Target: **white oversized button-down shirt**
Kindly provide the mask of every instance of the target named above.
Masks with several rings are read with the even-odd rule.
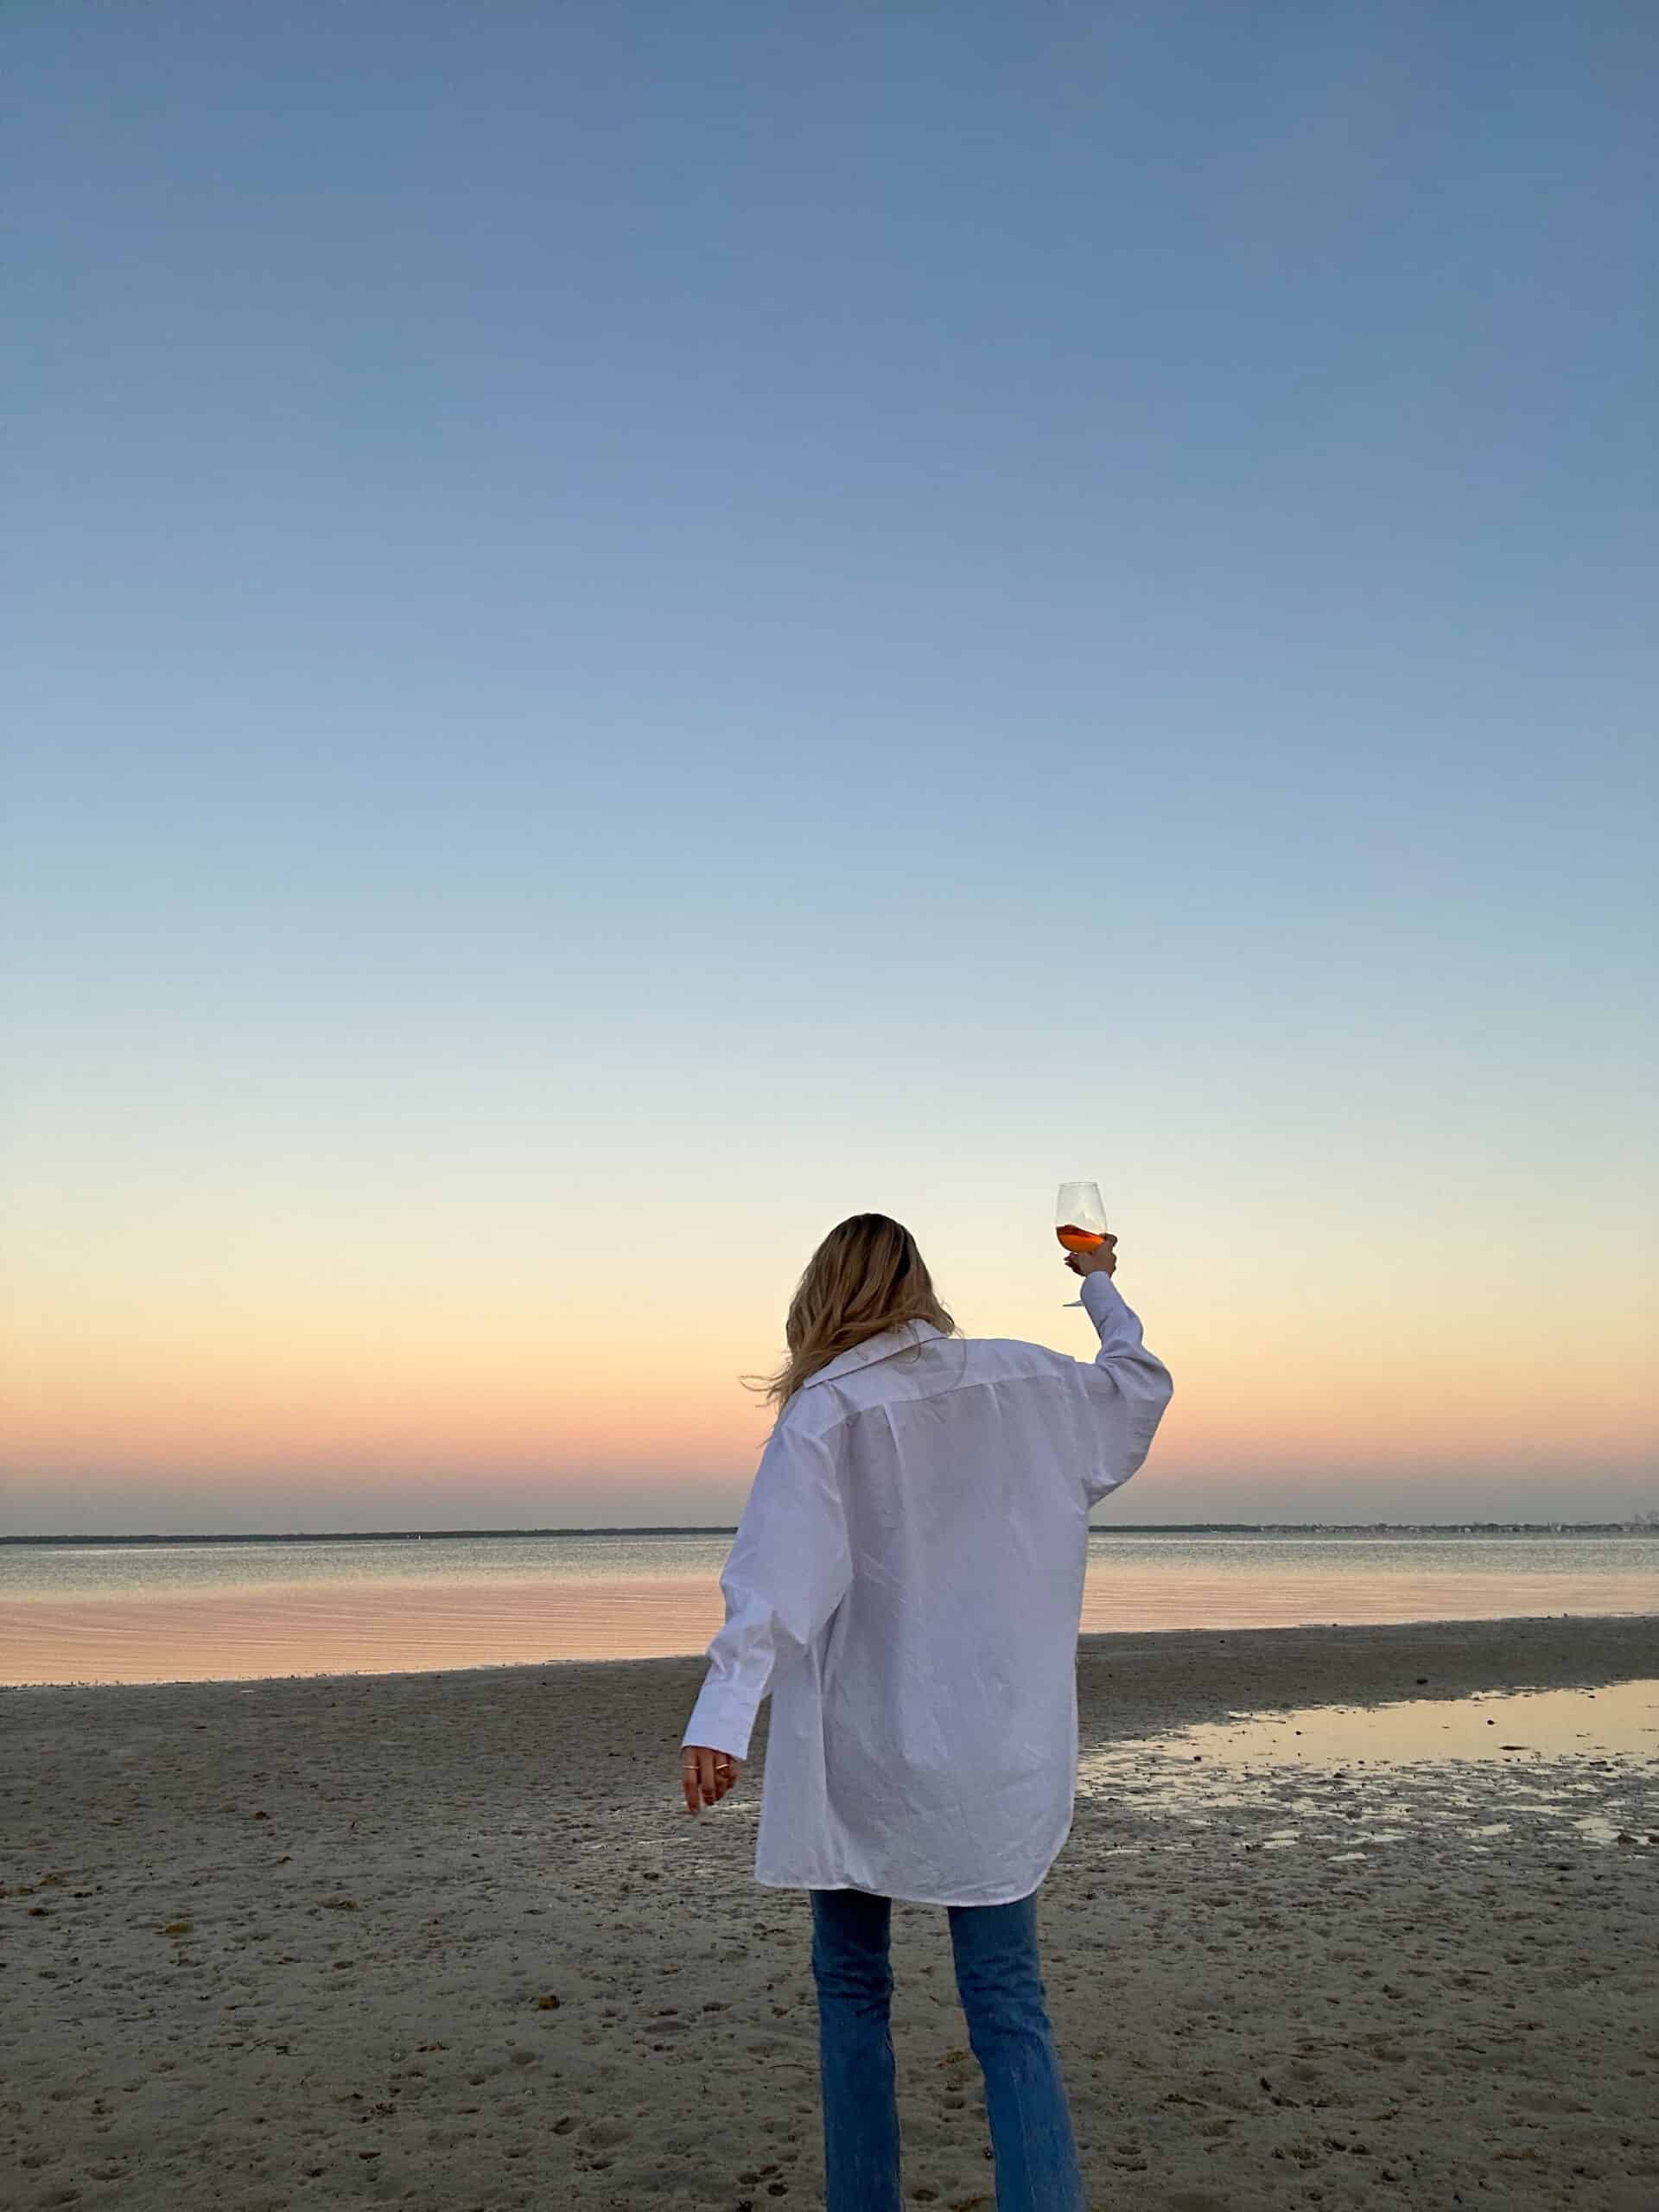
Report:
[[[1068,1836],[1073,1813],[1077,1752],[1076,1662],[1090,1508],[1141,1466],[1173,1386],[1109,1275],[1086,1275],[1081,1297],[1101,1336],[1092,1364],[1022,1340],[951,1338],[929,1323],[904,1323],[828,1363],[788,1401],[764,1451],[721,1582],[728,1613],[683,1740],[745,1758],[761,1699],[772,1696],[753,1875],[766,1886],[859,1889],[918,1903],[980,1905],[1018,1900],[1037,1888]]]

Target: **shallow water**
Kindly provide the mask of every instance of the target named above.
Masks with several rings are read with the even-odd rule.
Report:
[[[1478,1854],[1498,1854],[1524,1834],[1569,1846],[1659,1844],[1659,1680],[1638,1680],[1600,1688],[1411,1700],[1370,1707],[1334,1705],[1244,1713],[1166,1733],[1090,1745],[1079,1761],[1079,1796],[1125,1812],[1234,1832],[1242,1851],[1303,1849],[1348,1866],[1437,1836]],[[1116,1848],[1133,1853],[1148,1846],[1131,1836]]]
[[[0,1548],[0,1684],[237,1679],[302,1674],[412,1671],[550,1660],[685,1656],[704,1650],[723,1618],[718,1579],[731,1535],[615,1534],[467,1538],[429,1537]],[[1635,1535],[1527,1537],[1163,1535],[1103,1529],[1091,1535],[1081,1626],[1084,1630],[1375,1624],[1413,1619],[1659,1613],[1659,1540]]]

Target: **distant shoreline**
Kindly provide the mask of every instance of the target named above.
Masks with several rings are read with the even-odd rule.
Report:
[[[44,1534],[0,1535],[0,1548],[91,1546],[247,1545],[295,1543],[346,1543],[610,1536],[728,1536],[735,1534],[736,1524],[703,1524],[334,1531]],[[1247,1523],[1091,1524],[1095,1532],[1111,1535],[1392,1536],[1659,1537],[1659,1522],[1471,1522],[1456,1523]]]

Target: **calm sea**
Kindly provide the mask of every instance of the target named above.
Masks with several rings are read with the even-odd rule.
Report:
[[[0,1684],[225,1679],[338,1672],[397,1672],[563,1659],[641,1657],[701,1652],[723,1618],[718,1581],[730,1535],[594,1535],[0,1547]],[[1532,1615],[1659,1614],[1659,1537],[1147,1534],[1103,1530],[1092,1534],[1082,1624],[1084,1631],[1367,1623]]]

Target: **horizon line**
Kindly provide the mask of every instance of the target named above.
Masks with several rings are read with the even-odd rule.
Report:
[[[634,1535],[734,1535],[739,1523],[715,1524],[620,1524],[345,1530],[62,1532],[0,1534],[0,1545],[106,1543],[343,1541],[489,1539],[493,1538]],[[1091,1532],[1144,1533],[1291,1533],[1306,1530],[1375,1532],[1384,1530],[1456,1532],[1491,1529],[1568,1533],[1581,1530],[1659,1533],[1659,1520],[1637,1516],[1620,1520],[1580,1521],[1461,1520],[1449,1522],[1376,1521],[1339,1522],[1330,1521],[1230,1522],[1198,1521],[1182,1522],[1089,1524]]]

